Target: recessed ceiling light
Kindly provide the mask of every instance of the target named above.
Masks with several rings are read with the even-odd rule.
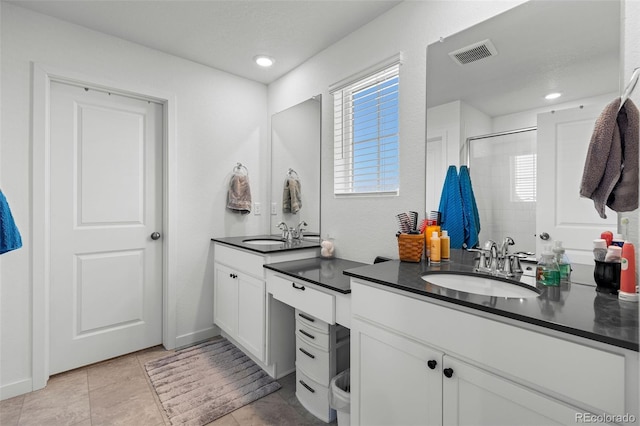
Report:
[[[545,96],[545,99],[550,100],[556,99],[559,98],[562,94],[563,93],[555,92],[553,93],[551,93]]]
[[[274,63],[276,61],[272,58],[268,56],[263,55],[259,55],[254,58],[254,59],[257,65],[258,65],[265,68],[271,67]]]

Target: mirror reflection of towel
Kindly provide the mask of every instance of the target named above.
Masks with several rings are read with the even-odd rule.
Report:
[[[300,210],[302,206],[301,195],[301,184],[298,179],[290,177],[285,180],[283,192],[283,212],[288,213],[296,213]]]
[[[231,178],[229,184],[227,200],[227,208],[235,212],[242,214],[250,214],[252,201],[251,200],[251,194],[248,175],[234,174]]]
[[[620,98],[616,98],[612,103],[608,104],[597,120],[595,124],[586,159],[579,195],[592,199],[596,209],[601,218],[606,218],[605,205],[618,212],[631,211],[638,208],[639,167],[638,161],[639,151],[639,111],[629,98],[620,109]]]
[[[22,247],[22,242],[20,233],[15,223],[7,201],[1,190],[0,191],[0,254],[3,254],[9,251]]]

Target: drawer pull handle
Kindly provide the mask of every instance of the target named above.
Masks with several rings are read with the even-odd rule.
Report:
[[[304,335],[312,339],[315,339],[315,336],[314,336],[309,333],[308,333],[301,329],[299,329],[299,332]]]
[[[315,390],[305,383],[304,381],[300,380],[299,379],[299,383],[305,387],[308,390],[312,393],[315,393]]]
[[[310,322],[315,322],[315,319],[302,313],[298,313],[299,316],[306,320]]]
[[[299,348],[300,351],[304,354],[313,359],[315,359],[315,355],[314,355],[310,353],[304,349],[303,348]]]
[[[295,284],[297,283],[292,283],[292,287],[296,289],[304,291],[305,290],[305,286],[303,285],[299,286]]]

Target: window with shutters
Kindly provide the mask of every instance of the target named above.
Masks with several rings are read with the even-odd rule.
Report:
[[[511,185],[512,191],[511,201],[518,202],[536,202],[537,162],[537,154],[526,154],[524,155],[517,155],[512,157],[511,166],[511,177],[513,184]]]
[[[399,189],[399,60],[393,64],[332,91],[334,98],[334,194],[338,195],[359,194],[397,194]]]

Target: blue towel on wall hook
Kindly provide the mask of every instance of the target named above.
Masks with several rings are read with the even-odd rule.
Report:
[[[9,251],[22,247],[22,242],[21,237],[10,210],[9,205],[2,191],[0,189],[0,254],[3,254]]]
[[[460,167],[459,179],[461,195],[462,195],[463,212],[465,221],[465,233],[464,242],[467,248],[471,248],[475,246],[479,243],[478,236],[480,232],[480,223],[479,214],[472,186],[468,167],[464,165]]]
[[[465,228],[462,197],[460,189],[459,178],[455,165],[451,165],[448,169],[443,188],[439,208],[441,215],[441,228],[448,231],[450,238],[450,248],[462,248],[465,240]]]

